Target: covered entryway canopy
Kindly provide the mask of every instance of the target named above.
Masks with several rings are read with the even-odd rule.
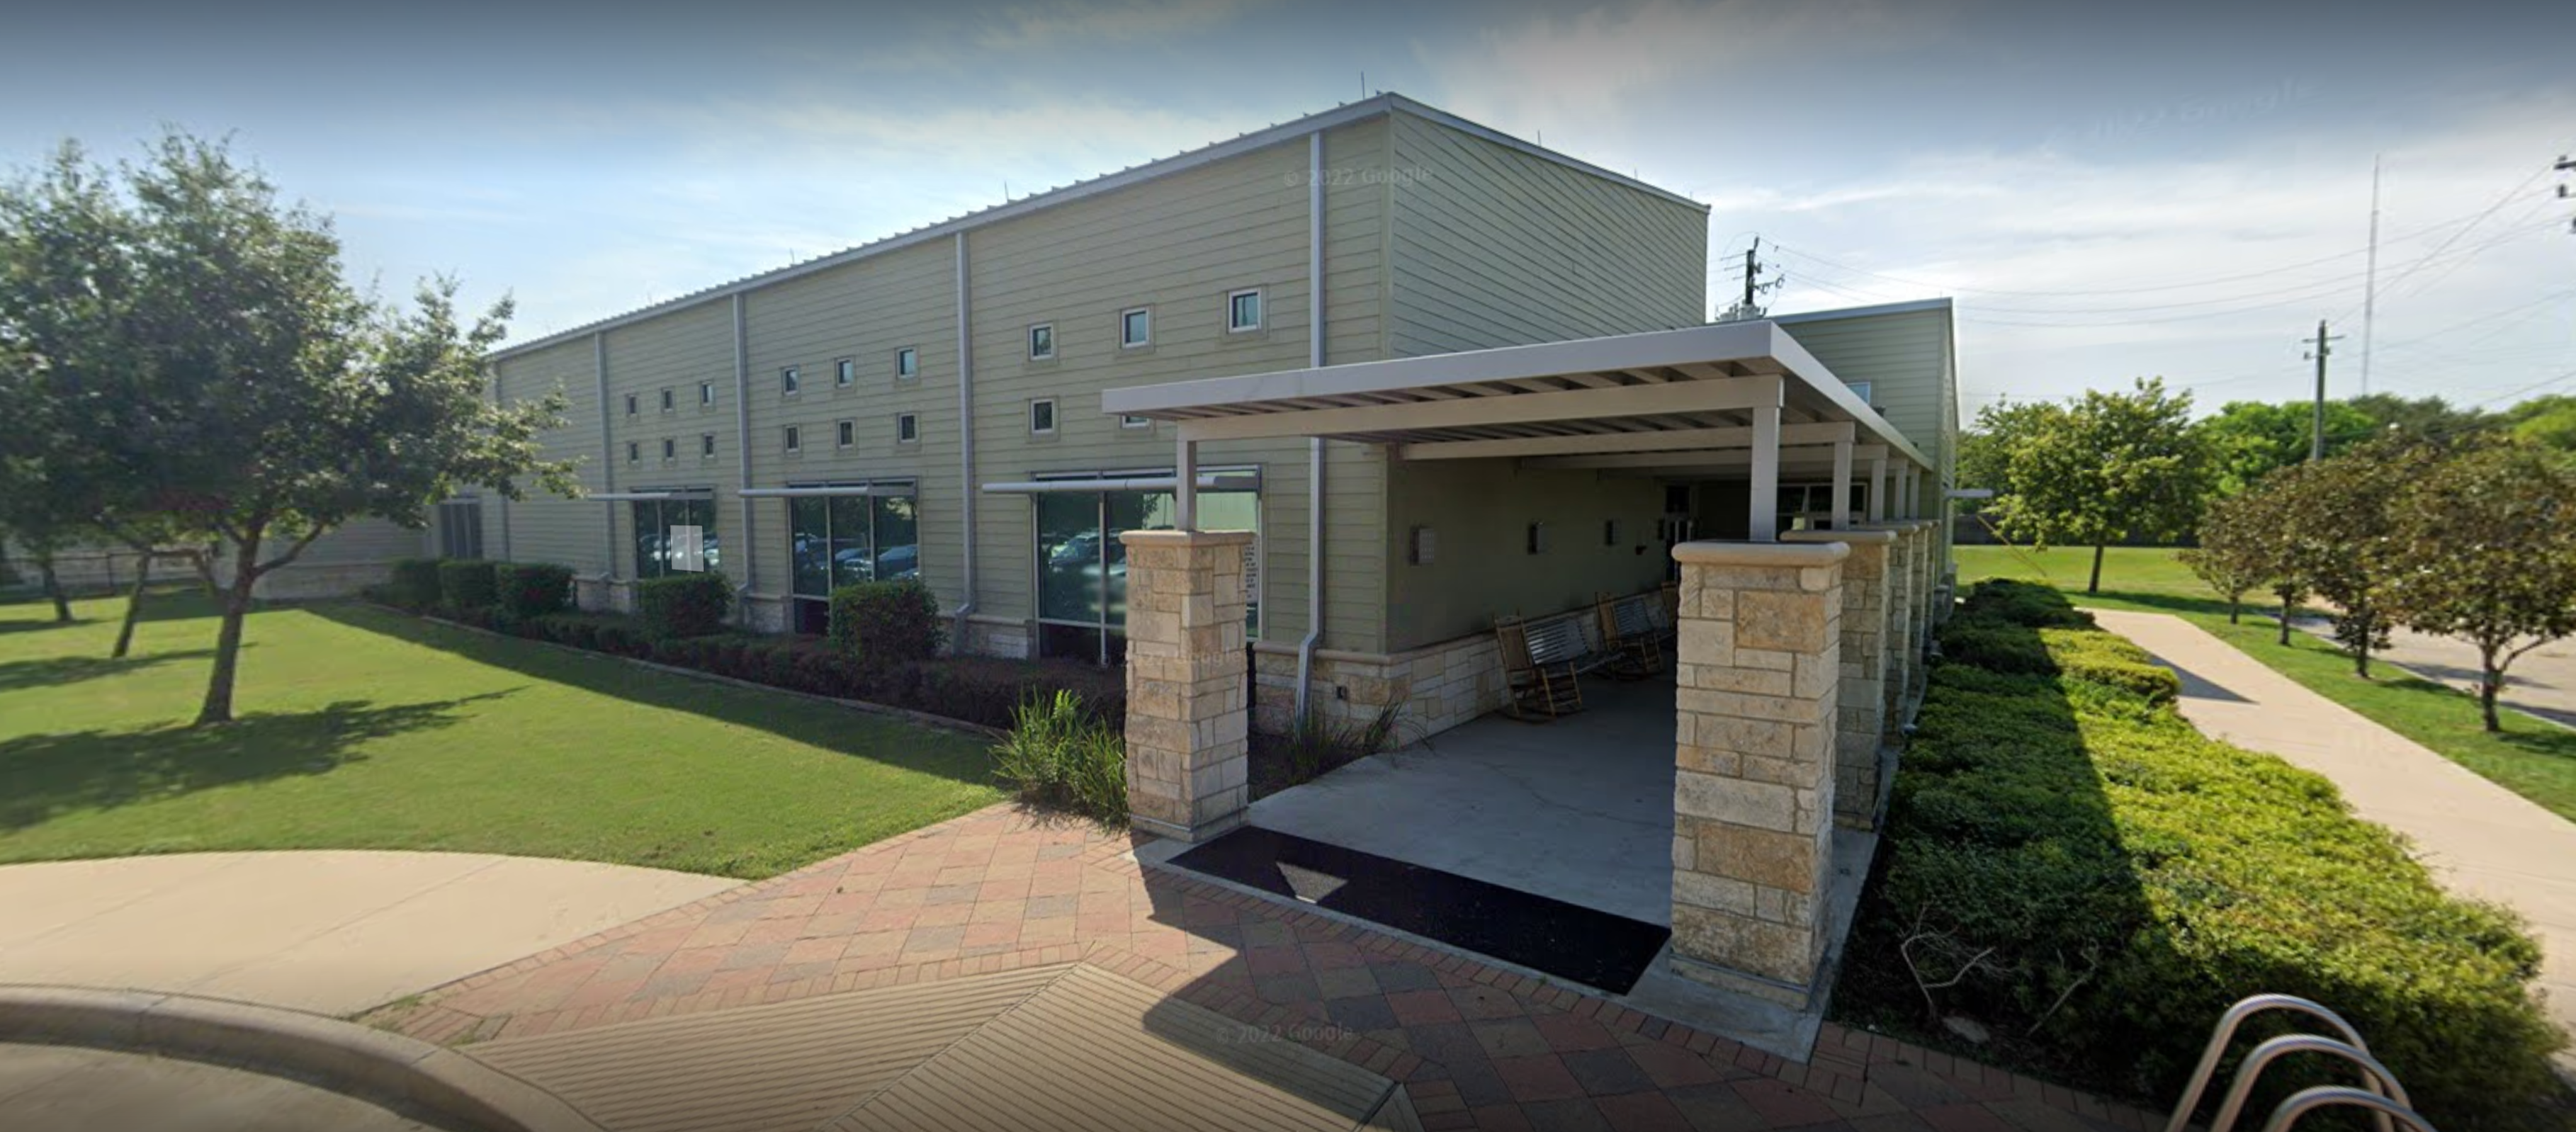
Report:
[[[1749,478],[1752,539],[1771,542],[1777,521],[1777,487],[1782,470],[1831,472],[1837,500],[1847,499],[1856,464],[1868,470],[1870,519],[1912,517],[1880,513],[1890,488],[1908,502],[1929,459],[1780,326],[1766,320],[1116,389],[1102,393],[1103,412],[1175,422],[1184,484],[1199,442],[1310,436],[1391,446],[1398,459],[1518,458],[1539,466],[1574,467],[1652,476]],[[1189,528],[1194,508],[1185,489],[1180,504],[1181,526]]]

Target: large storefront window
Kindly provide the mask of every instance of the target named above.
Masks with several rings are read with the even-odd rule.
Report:
[[[907,497],[851,495],[790,498],[790,559],[797,631],[819,633],[827,627],[829,595],[834,588],[857,582],[919,577],[918,519],[915,499]]]
[[[721,569],[715,501],[710,497],[635,501],[631,504],[635,534],[635,577],[645,580],[682,571],[670,528],[680,526],[699,527],[706,571]],[[712,496],[704,489],[668,489],[697,491]]]
[[[1049,492],[1035,496],[1037,567],[1036,581],[1040,655],[1078,657],[1106,664],[1123,661],[1127,563],[1119,535],[1127,530],[1173,528],[1175,503],[1172,492]],[[1200,530],[1257,530],[1257,492],[1202,492],[1197,497]],[[1259,589],[1255,575],[1247,574],[1252,599],[1251,624],[1257,628]]]

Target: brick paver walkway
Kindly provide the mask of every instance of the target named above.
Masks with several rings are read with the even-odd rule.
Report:
[[[998,806],[672,910],[450,985],[370,1020],[434,1043],[543,1033],[1080,958],[1406,1083],[1428,1129],[1576,1128],[1897,1132],[2099,1132],[2160,1126],[2149,1114],[1888,1039],[1827,1024],[1812,1061],[1799,1064],[1575,991],[1134,862],[1131,835]]]

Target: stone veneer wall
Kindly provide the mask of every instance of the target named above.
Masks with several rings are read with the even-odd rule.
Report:
[[[1865,830],[1875,828],[1893,700],[1892,662],[1891,631],[1908,613],[1893,600],[1895,577],[1902,565],[1895,532],[1878,530],[1794,531],[1782,535],[1783,542],[1846,544],[1851,550],[1844,564],[1839,708],[1836,765],[1835,820],[1846,827]]]
[[[1842,629],[1844,544],[1693,542],[1673,548],[1682,571],[1677,672],[1673,940],[1675,969],[1686,977],[1801,1008],[1810,1001],[1826,944],[1824,897],[1831,871]]]

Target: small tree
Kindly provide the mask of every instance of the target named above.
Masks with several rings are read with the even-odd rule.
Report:
[[[2099,592],[2103,558],[2109,544],[2137,539],[2176,539],[2193,529],[2207,490],[2207,463],[2202,439],[2190,422],[2190,394],[2167,394],[2160,379],[2142,379],[2127,393],[2088,392],[2074,406],[2031,413],[2014,423],[2021,436],[2005,442],[2004,468],[1995,507],[2007,535],[2045,544],[2090,545],[2094,552],[2087,593]]]
[[[2496,702],[2509,666],[2524,653],[2576,632],[2576,479],[2554,455],[2525,443],[2476,447],[2441,462],[2393,503],[2390,542],[2395,565],[2387,580],[2386,603],[2395,621],[2419,631],[2463,638],[2477,649],[2481,666],[2479,697],[2485,730],[2500,731]]]
[[[2278,565],[2262,525],[2267,517],[2260,512],[2259,501],[2250,495],[2218,498],[2210,504],[2200,523],[2197,547],[2180,551],[2179,558],[2193,573],[2228,601],[2230,624],[2239,623],[2243,596],[2271,581]]]
[[[244,621],[259,579],[294,562],[313,541],[350,519],[375,515],[420,528],[434,502],[471,483],[520,499],[519,479],[535,474],[556,491],[573,494],[568,465],[540,460],[536,432],[560,422],[562,397],[505,407],[486,400],[482,355],[502,339],[507,300],[468,326],[459,320],[452,280],[421,285],[409,313],[357,292],[342,279],[338,242],[326,218],[280,203],[260,173],[235,164],[223,147],[170,132],[142,160],[105,170],[67,143],[39,175],[0,191],[0,246],[9,254],[9,286],[0,292],[0,321],[34,365],[13,367],[1,394],[11,403],[84,406],[64,416],[71,438],[114,468],[117,495],[195,542],[220,540],[230,564],[214,661],[198,725],[229,722]]]
[[[2439,450],[2403,436],[2376,440],[2345,455],[2283,470],[2266,483],[2275,493],[2269,506],[2279,525],[2284,565],[2307,589],[2333,605],[2334,638],[2354,661],[2356,674],[2368,678],[2371,653],[2387,648],[2392,624],[2386,604],[2385,584],[2400,562],[2392,521],[2395,502],[2439,461]]]

